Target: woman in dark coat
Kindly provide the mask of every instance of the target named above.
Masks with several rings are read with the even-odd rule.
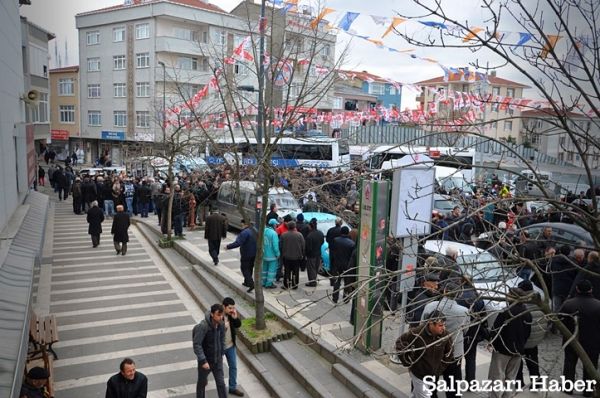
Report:
[[[104,215],[102,211],[98,206],[98,201],[93,201],[89,210],[87,214],[87,221],[89,225],[88,229],[88,233],[91,237],[93,246],[95,248],[99,245],[100,241],[100,236],[102,232],[102,227],[101,225],[104,220]]]
[[[129,214],[124,212],[124,206],[119,204],[116,208],[117,212],[114,217],[111,230],[111,234],[113,235],[114,246],[117,254],[125,255],[127,250],[127,242],[129,241],[128,234],[128,229],[130,225],[130,219]]]

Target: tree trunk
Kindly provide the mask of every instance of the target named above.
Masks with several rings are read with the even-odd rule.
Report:
[[[263,330],[266,328],[265,317],[265,305],[264,294],[262,285],[263,247],[266,222],[266,210],[269,205],[268,199],[269,181],[267,174],[262,171],[262,167],[259,166],[259,176],[260,186],[262,190],[262,206],[260,210],[260,218],[258,227],[257,246],[257,251],[255,259],[254,271],[255,291],[255,316],[256,322],[255,326],[257,330]]]

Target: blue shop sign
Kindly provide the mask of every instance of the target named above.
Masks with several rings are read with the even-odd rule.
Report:
[[[102,131],[101,134],[101,138],[105,140],[113,140],[124,141],[125,139],[125,132],[119,131]]]

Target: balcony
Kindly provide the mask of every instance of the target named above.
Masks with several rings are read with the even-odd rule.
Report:
[[[169,36],[160,36],[156,38],[156,52],[166,52],[182,54],[198,55],[209,54],[209,49],[207,44],[194,41],[191,41]]]

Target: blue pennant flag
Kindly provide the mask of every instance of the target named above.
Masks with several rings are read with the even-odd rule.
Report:
[[[343,31],[347,31],[356,18],[360,15],[359,13],[351,12],[346,12],[346,13],[341,20],[338,25],[339,28],[345,30]]]
[[[519,42],[514,46],[517,47],[524,45],[527,42],[532,39],[532,34],[525,32],[519,32],[520,37]]]
[[[420,23],[426,26],[438,28],[443,29],[447,29],[447,26],[444,24],[440,22],[430,21],[417,21]]]

